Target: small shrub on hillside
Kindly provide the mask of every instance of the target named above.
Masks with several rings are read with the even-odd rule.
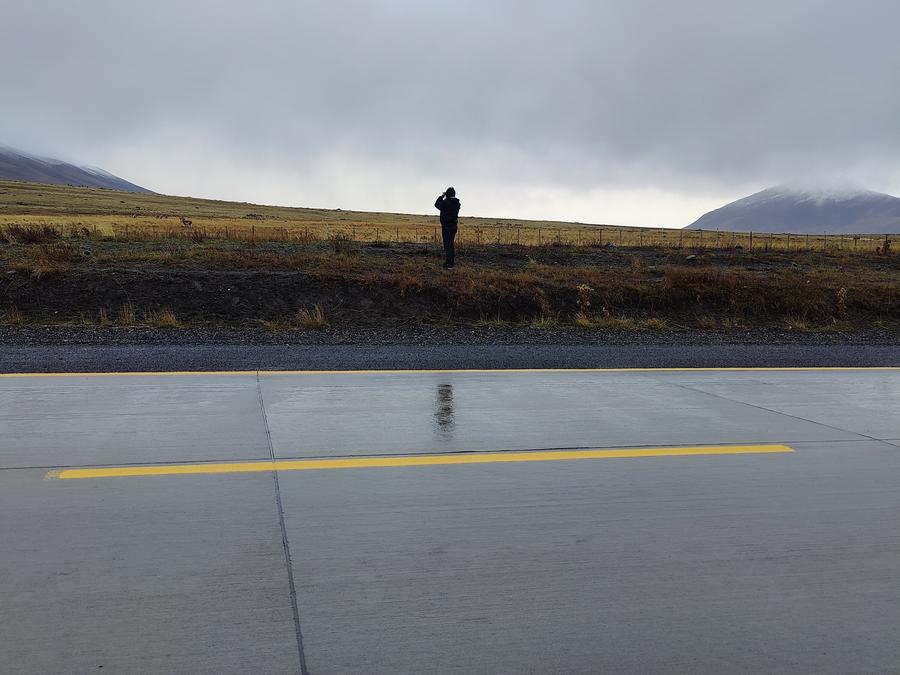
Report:
[[[476,325],[487,328],[500,328],[508,325],[508,323],[500,318],[499,316],[494,318],[488,317],[481,317],[477,322],[476,320]]]
[[[837,291],[836,310],[836,315],[838,319],[846,319],[847,315],[847,292],[846,288],[842,287]]]
[[[550,329],[555,327],[558,322],[552,317],[543,315],[534,318],[529,324],[531,328],[540,329]]]
[[[299,310],[295,316],[294,323],[304,329],[320,329],[326,327],[328,324],[323,311],[319,305],[315,305],[312,309],[303,308]]]
[[[671,327],[666,320],[655,317],[651,317],[642,322],[644,327],[650,330],[661,331],[670,330]]]
[[[577,286],[577,297],[578,313],[584,315],[588,314],[591,304],[591,297],[593,290],[588,284],[583,283]]]
[[[55,245],[44,245],[31,249],[25,257],[13,266],[18,271],[28,273],[35,279],[41,279],[61,274],[68,270],[73,262],[78,256],[72,248],[64,243]]]
[[[117,317],[116,323],[121,326],[133,326],[136,322],[134,306],[131,302],[126,302],[121,308]]]
[[[159,311],[146,313],[144,317],[144,323],[150,326],[158,328],[179,328],[181,325],[173,311],[167,308],[164,308]]]
[[[310,231],[308,228],[292,234],[293,240],[301,244],[311,244],[319,241],[319,237],[315,231]]]
[[[629,331],[638,330],[640,327],[639,323],[633,319],[625,317],[614,317],[609,315],[598,317],[593,323],[594,327],[605,330],[612,330]]]
[[[353,252],[353,242],[352,237],[348,234],[339,232],[332,234],[328,237],[328,244],[332,251],[338,254],[345,255],[349,254]]]
[[[3,231],[4,236],[8,241],[31,245],[36,244],[40,244],[57,241],[62,237],[61,232],[49,225],[32,225],[13,224],[5,227]]]
[[[16,308],[12,307],[0,313],[0,324],[5,325],[19,325],[24,323],[24,317],[20,311]]]

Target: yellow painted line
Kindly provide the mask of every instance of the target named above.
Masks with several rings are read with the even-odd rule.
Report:
[[[670,372],[727,372],[760,371],[883,371],[900,370],[900,367],[757,367],[705,368],[583,368],[509,369],[453,369],[387,370],[336,370],[258,371],[260,376],[295,375],[380,374],[410,374],[427,373],[442,374],[465,373],[483,374],[492,373],[639,373]]]
[[[160,376],[256,376],[258,371],[147,371],[143,372],[80,372],[34,373],[0,373],[0,378],[61,378],[75,377],[79,378],[92,377],[135,377]]]
[[[502,463],[540,462],[596,459],[757,454],[793,453],[794,449],[785,445],[735,445],[727,446],[672,447],[513,452],[363,457],[328,459],[262,461],[252,462],[177,464],[64,469],[51,471],[46,474],[46,479],[81,479],[150,476],[242,473],[280,471],[311,471],[348,469]]]
[[[662,368],[545,368],[523,369],[449,369],[369,370],[272,370],[250,371],[151,371],[129,372],[65,372],[43,373],[0,373],[0,378],[113,377],[216,376],[293,376],[378,374],[389,375],[432,374],[479,374],[502,373],[647,373],[688,372],[807,372],[830,371],[900,371],[900,367],[734,367]]]

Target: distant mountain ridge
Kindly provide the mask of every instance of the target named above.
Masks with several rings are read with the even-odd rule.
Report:
[[[858,189],[814,190],[782,186],[767,189],[731,203],[704,215],[687,228],[696,229],[747,232],[759,232],[811,234],[831,233],[840,234],[900,234],[900,198],[882,193]]]
[[[35,156],[4,146],[0,145],[0,179],[52,184],[73,185],[87,187],[112,189],[130,192],[153,194],[153,192],[114,175],[102,169],[84,166],[78,166],[59,160]]]

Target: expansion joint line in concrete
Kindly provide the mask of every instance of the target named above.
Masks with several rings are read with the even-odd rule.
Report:
[[[272,470],[274,485],[276,506],[281,534],[284,557],[287,570],[289,589],[301,675],[308,675],[300,618],[297,594],[293,571],[293,565],[285,522],[283,504],[281,496],[278,470]],[[275,463],[276,459],[264,402],[260,378],[257,372],[256,381],[259,404],[265,432],[267,446],[271,461]]]
[[[762,411],[782,416],[787,418],[820,426],[831,430],[858,436],[867,440],[882,443],[889,445],[894,445],[893,443],[859,432],[846,429],[814,420],[795,415],[764,406],[751,403],[694,387],[676,382],[675,386],[692,392],[701,394],[722,400],[743,405]]]

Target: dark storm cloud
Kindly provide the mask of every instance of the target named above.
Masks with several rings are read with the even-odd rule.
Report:
[[[900,49],[896,35],[900,6],[895,0],[758,0],[751,2],[644,0],[534,2],[526,0],[420,0],[271,2],[86,0],[80,3],[2,0],[0,141],[29,150],[89,161],[112,157],[134,169],[141,161],[127,162],[128,148],[166,148],[176,174],[188,182],[210,162],[292,169],[300,177],[332,162],[351,175],[352,190],[371,173],[439,177],[450,174],[474,182],[492,180],[500,193],[518,185],[551,190],[648,189],[711,195],[798,177],[838,175],[887,184],[900,178],[895,159],[900,149]]]

